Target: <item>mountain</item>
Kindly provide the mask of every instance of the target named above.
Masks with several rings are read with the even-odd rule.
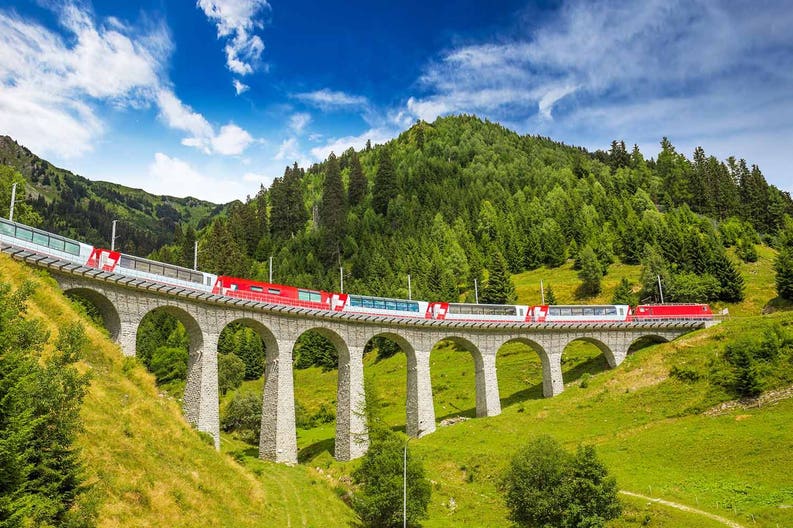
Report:
[[[58,168],[37,156],[8,136],[0,136],[0,165],[7,165],[20,172],[26,181],[25,192],[28,201],[42,218],[41,228],[102,247],[110,247],[113,220],[117,220],[117,246],[125,252],[144,256],[163,245],[173,243],[177,224],[199,229],[225,210],[225,206],[190,198],[179,198],[153,195],[145,191],[107,182],[89,180],[64,169]]]

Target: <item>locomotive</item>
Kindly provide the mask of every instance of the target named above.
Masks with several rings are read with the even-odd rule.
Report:
[[[403,318],[485,322],[506,322],[532,324],[563,324],[686,320],[705,321],[713,319],[713,314],[708,304],[680,304],[638,305],[635,310],[628,305],[501,305],[418,301],[328,292],[208,273],[147,259],[93,246],[8,220],[0,218],[0,241],[48,256],[104,271],[229,297],[245,299],[269,304],[292,306],[317,310]]]

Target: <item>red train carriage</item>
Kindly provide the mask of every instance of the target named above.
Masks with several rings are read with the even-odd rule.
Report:
[[[632,315],[632,320],[638,321],[667,320],[713,320],[713,314],[708,304],[659,304],[657,305],[638,305]]]
[[[227,276],[219,276],[211,293],[275,304],[282,304],[320,310],[330,310],[330,295],[326,292],[315,290],[311,290],[284,285],[267,283]]]

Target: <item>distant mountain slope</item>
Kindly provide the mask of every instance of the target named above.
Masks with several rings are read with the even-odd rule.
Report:
[[[113,220],[117,220],[117,246],[126,252],[143,255],[174,241],[174,229],[177,224],[191,225],[196,228],[203,226],[213,217],[224,210],[224,206],[192,198],[178,198],[153,195],[142,190],[102,181],[93,181],[54,166],[7,136],[0,136],[0,165],[8,165],[20,172],[27,179],[26,193],[43,219],[42,228],[100,246],[109,247]]]

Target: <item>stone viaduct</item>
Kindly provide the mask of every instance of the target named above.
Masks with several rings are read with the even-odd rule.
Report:
[[[631,345],[641,338],[650,337],[668,341],[702,326],[704,322],[583,324],[573,325],[492,323],[419,320],[327,312],[235,299],[106,272],[43,256],[5,245],[2,250],[18,259],[49,270],[64,292],[84,298],[97,307],[111,336],[119,345],[124,356],[134,356],[137,330],[144,317],[153,310],[164,310],[176,317],[186,328],[189,338],[189,362],[183,409],[187,420],[199,430],[209,433],[219,448],[219,421],[217,351],[219,335],[228,324],[238,322],[252,328],[265,341],[266,363],[259,457],[277,462],[297,463],[297,453],[292,354],[297,338],[308,330],[316,331],[331,340],[339,355],[335,456],[338,460],[351,460],[364,454],[369,444],[362,411],[364,406],[363,350],[374,336],[383,336],[396,342],[407,356],[407,390],[406,431],[411,437],[423,436],[436,430],[430,371],[430,351],[440,340],[451,340],[471,354],[475,363],[476,415],[482,417],[498,415],[501,411],[496,370],[496,354],[504,343],[518,341],[531,347],[542,360],[543,396],[550,397],[563,392],[561,361],[562,351],[572,341],[581,340],[594,344],[603,354],[613,369],[625,359]]]

